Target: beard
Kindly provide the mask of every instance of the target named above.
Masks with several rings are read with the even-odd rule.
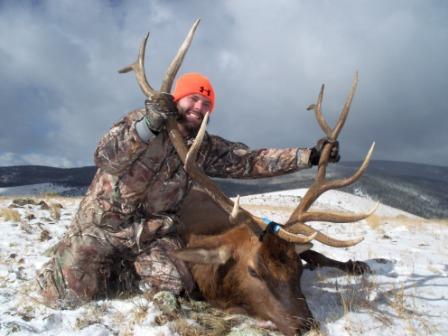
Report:
[[[192,121],[187,118],[187,113],[190,111],[185,111],[179,110],[178,119],[177,117],[177,122],[183,126],[185,130],[189,131],[188,132],[191,136],[195,136],[199,130],[202,122],[203,121],[203,117],[199,119],[196,120],[198,121]]]

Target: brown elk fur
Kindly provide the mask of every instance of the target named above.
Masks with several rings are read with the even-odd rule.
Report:
[[[217,206],[205,193],[193,190],[187,198],[179,214],[184,225],[181,232],[187,243],[187,248],[176,252],[176,256],[189,262],[192,274],[203,296],[214,305],[232,312],[241,312],[264,319],[273,321],[284,334],[291,335],[308,330],[316,324],[309,309],[300,287],[300,278],[302,271],[302,254],[312,268],[320,266],[336,267],[348,271],[356,271],[354,265],[361,272],[368,270],[368,266],[362,263],[343,263],[328,258],[314,251],[305,251],[298,256],[295,245],[270,234],[266,235],[262,241],[245,225],[233,225],[229,222],[227,213]]]

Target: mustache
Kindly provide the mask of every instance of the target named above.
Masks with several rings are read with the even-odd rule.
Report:
[[[201,124],[205,116],[201,114],[201,118],[197,120],[200,122],[196,125],[194,126],[189,122],[191,121],[187,120],[186,115],[188,113],[188,109],[187,111],[179,111],[177,119],[178,122],[184,124],[185,127],[190,130],[195,131],[199,130]],[[211,119],[210,117],[207,121],[207,126],[210,122],[210,118]]]

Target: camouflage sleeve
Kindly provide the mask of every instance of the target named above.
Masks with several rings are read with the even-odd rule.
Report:
[[[132,164],[135,160],[146,148],[146,144],[142,141],[138,135],[135,127],[136,121],[141,120],[144,116],[144,109],[132,111],[112,126],[112,127],[101,139],[96,149],[94,156],[94,161],[96,166],[113,175],[119,174]]]
[[[305,148],[265,149],[250,150],[246,145],[229,141],[217,136],[210,135],[209,139],[210,143],[207,155],[207,159],[204,165],[204,169],[207,175],[214,177],[249,178],[268,177],[290,173],[302,169],[310,167],[309,160],[310,149]]]

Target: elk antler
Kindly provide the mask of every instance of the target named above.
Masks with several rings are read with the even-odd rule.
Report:
[[[187,172],[207,193],[211,198],[229,214],[229,218],[232,223],[244,223],[250,227],[258,236],[267,229],[268,225],[260,218],[253,215],[239,206],[239,195],[234,203],[218,188],[214,182],[197,167],[196,162],[196,157],[206,131],[206,127],[208,120],[209,114],[207,113],[203,120],[197,135],[190,149],[185,158],[181,157],[181,159],[184,163],[184,167]],[[318,232],[314,232],[309,235],[293,234],[278,226],[276,229],[276,234],[281,238],[290,242],[303,244],[308,242],[315,238]]]
[[[251,214],[239,206],[239,196],[234,204],[216,185],[211,179],[200,170],[196,164],[196,156],[204,136],[208,118],[208,113],[204,119],[197,136],[189,151],[186,146],[184,140],[177,127],[177,123],[174,117],[169,117],[167,121],[167,130],[171,141],[184,165],[186,171],[204,190],[211,198],[229,214],[230,221],[234,223],[245,223],[258,235],[268,229],[268,225],[260,218]],[[154,91],[147,81],[144,69],[144,56],[148,34],[144,39],[141,45],[137,61],[118,72],[125,73],[134,70],[139,85],[145,95],[150,98],[162,92],[170,92],[173,81],[180,67],[191,42],[199,21],[198,19],[193,25],[175,57],[169,67],[165,75],[160,92]],[[274,232],[281,238],[290,242],[303,244],[307,243],[315,238],[322,243],[333,246],[352,246],[361,240],[354,240],[340,241],[327,236],[317,231],[298,220],[298,215],[296,219],[289,219],[288,224],[296,224],[291,228],[307,234],[284,230],[281,226],[276,226]],[[332,131],[330,139],[336,139],[345,120],[354,91],[353,89],[349,104],[345,108],[335,129],[331,130],[321,116],[319,122],[328,136],[328,131]],[[330,147],[327,143],[324,147],[319,166],[318,177],[325,174],[325,168],[328,161]],[[318,192],[316,198],[312,199],[307,208],[324,190]],[[318,102],[320,114],[321,98]],[[299,214],[296,209],[293,214]],[[309,213],[311,217],[315,213]],[[301,202],[297,208],[301,207]],[[320,94],[323,95],[323,89]]]
[[[211,197],[217,204],[230,214],[234,213],[234,204],[216,185],[213,181],[200,170],[195,163],[197,153],[204,135],[208,117],[208,113],[204,119],[199,132],[189,152],[186,146],[184,140],[177,127],[177,123],[174,117],[169,117],[166,124],[169,137],[179,156],[184,165],[187,172]],[[141,44],[137,61],[130,65],[118,71],[121,73],[126,73],[133,70],[136,74],[136,78],[139,85],[144,94],[149,98],[153,97],[161,92],[170,92],[174,78],[181,65],[187,51],[192,41],[193,36],[199,22],[198,19],[193,25],[170,65],[165,75],[160,92],[155,91],[148,82],[145,74],[144,65],[144,57],[147,40],[149,35],[147,34]],[[252,215],[244,209],[238,211],[238,220],[241,220],[249,226],[257,234],[265,230],[267,226],[262,219]],[[292,234],[279,227],[277,234],[282,238],[291,242],[304,244],[312,240],[318,234],[313,232],[310,236],[305,236],[301,234]],[[232,216],[231,221],[236,220]],[[235,209],[239,208],[237,203]]]
[[[341,113],[335,127],[331,129],[324,118],[321,111],[324,89],[323,84],[316,104],[311,105],[308,109],[314,109],[317,120],[322,129],[327,136],[329,142],[324,145],[318,167],[318,171],[314,182],[305,194],[298,206],[291,215],[285,225],[293,232],[300,232],[306,234],[310,234],[316,231],[303,223],[310,221],[324,221],[337,223],[358,221],[366,218],[372,214],[378,206],[378,203],[369,212],[358,214],[339,214],[327,212],[309,212],[308,210],[314,201],[323,193],[328,190],[344,187],[356,181],[365,171],[371,158],[375,144],[373,143],[360,167],[352,176],[348,178],[329,181],[325,179],[327,165],[329,160],[331,148],[331,142],[336,141],[348,115],[358,82],[358,72],[356,72],[353,81],[351,90]],[[335,240],[318,233],[316,237],[318,241],[324,240],[324,244],[336,247],[342,247],[351,246],[356,244],[363,240],[363,237],[351,240],[343,241]]]
[[[166,71],[164,79],[161,86],[160,92],[166,93],[170,93],[173,81],[181,65],[190,45],[197,27],[201,19],[197,19],[193,24],[184,41],[180,47],[176,55]],[[141,89],[146,96],[150,98],[159,93],[153,89],[148,82],[146,76],[144,66],[145,51],[149,33],[147,33],[141,44],[137,60],[133,63],[119,70],[119,73],[126,73],[133,70],[135,72],[137,81]]]

